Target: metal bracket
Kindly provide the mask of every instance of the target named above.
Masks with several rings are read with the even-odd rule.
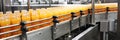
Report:
[[[81,21],[80,23],[81,19],[81,16],[85,14],[82,12],[84,11],[80,10],[80,16],[78,20],[79,20],[79,28],[81,25]]]
[[[106,11],[105,18],[107,21],[108,17],[109,7],[106,7]]]
[[[27,40],[27,34],[26,34],[28,30],[25,25],[26,25],[26,23],[22,21],[20,24],[21,26],[22,35],[20,36],[21,40]]]
[[[56,31],[57,27],[56,29],[57,22],[58,23],[60,22],[56,19],[59,18],[57,16],[53,16],[53,26],[51,28],[52,40],[55,40]]]
[[[76,16],[77,17],[74,12],[71,12],[72,17],[71,15],[72,20],[71,18],[70,22],[70,26],[69,37],[68,35],[69,39],[70,40],[72,40],[72,34],[71,33],[73,25],[73,20]]]
[[[87,21],[86,28],[87,28],[91,26],[95,26],[92,24],[92,18],[91,14],[90,14],[92,9],[88,9],[88,13],[86,23]]]
[[[91,17],[90,19],[91,15],[90,17],[91,9],[88,9],[87,21],[86,20],[87,24],[90,24],[91,20],[90,21]]]
[[[84,15],[83,11],[82,10],[78,11],[80,12],[80,16],[78,20],[79,20],[79,27],[81,27],[81,19],[82,15]],[[78,30],[81,31],[81,28]]]

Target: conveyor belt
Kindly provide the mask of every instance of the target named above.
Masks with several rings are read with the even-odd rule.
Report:
[[[37,21],[32,21],[27,23],[26,25],[27,26],[27,28],[32,28],[32,29],[28,29],[29,31],[28,33],[30,33],[31,31],[34,31],[34,30],[40,30],[42,28],[46,27],[46,26],[49,26],[49,27],[53,25],[52,21],[54,20],[52,18],[44,19],[44,20],[37,20]],[[2,38],[2,39],[6,39],[14,36],[15,37],[16,35],[19,36],[21,34],[20,28],[19,29],[13,30],[12,31],[5,31],[5,32],[2,32],[0,34],[1,37],[0,38]],[[70,21],[71,20],[71,14],[66,14],[66,15],[58,16],[58,19],[56,19],[60,21],[61,24],[63,22],[68,20]],[[97,14],[102,12],[105,13],[106,12],[106,7],[107,7],[106,4],[104,8],[97,8],[95,10],[96,16]],[[19,26],[19,24],[11,25],[9,26],[0,27],[0,30],[3,30],[4,29],[5,30],[6,29],[6,30],[15,26]],[[115,6],[115,7],[112,7],[111,6],[109,7],[109,12],[117,12],[117,7]],[[76,14],[75,14],[77,16],[74,20],[78,19],[81,16],[79,10],[78,12],[75,12]],[[87,12],[88,10],[86,9],[86,10],[83,10],[84,15],[88,15],[88,12]],[[11,35],[11,36],[9,34],[14,32],[15,33],[16,32],[16,34],[15,35]],[[41,25],[41,27],[37,27]],[[35,28],[33,29],[33,28]],[[8,35],[6,36],[6,35]],[[114,5],[114,4],[113,4]],[[73,9],[74,10],[74,9]],[[84,25],[84,24],[83,24]]]
[[[95,30],[96,29],[98,25],[96,25],[96,26],[88,28],[88,29],[78,35],[74,38],[71,40],[85,40],[85,37],[89,35],[87,34],[90,33],[90,32]]]

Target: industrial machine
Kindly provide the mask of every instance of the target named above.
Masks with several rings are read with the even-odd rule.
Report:
[[[117,3],[106,3],[96,4],[95,5],[93,0],[92,3],[94,4],[77,5],[71,5],[71,4],[59,6],[57,8],[56,5],[52,5],[55,6],[55,7],[50,6],[45,8],[39,8],[40,5],[35,5],[33,5],[38,3],[40,2],[43,4],[50,3],[50,1],[44,0],[44,2],[43,2],[36,0],[29,0],[29,2],[24,2],[20,0],[16,0],[18,1],[11,1],[13,2],[12,5],[5,5],[1,6],[4,7],[4,6],[9,8],[13,11],[7,11],[7,10],[5,11],[1,9],[5,9],[3,8],[0,9],[4,12],[0,12],[0,40],[108,40],[113,38],[110,38],[110,33],[109,35],[110,31],[112,33],[116,32],[117,26],[116,27],[117,15],[118,15],[117,13],[118,7]],[[101,33],[103,35],[102,37],[104,38],[101,38]],[[32,7],[36,7],[37,6],[37,8],[33,8],[32,10]],[[15,5],[17,4],[22,4],[20,5]],[[25,4],[28,3],[27,5]],[[24,3],[21,3],[22,2]],[[15,10],[12,10],[13,9]]]

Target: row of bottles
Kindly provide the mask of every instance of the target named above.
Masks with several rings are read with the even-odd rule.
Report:
[[[10,12],[6,12],[6,14],[3,14],[3,12],[0,12],[0,26],[2,27],[3,26],[7,26],[13,24],[19,24],[21,20],[20,16],[20,12],[19,11],[15,11],[15,13],[13,13],[9,11]]]
[[[47,9],[43,8],[34,10],[33,9],[29,9],[29,11],[25,10],[20,11],[22,12],[18,11],[16,11],[13,13],[9,11],[5,13],[7,14],[2,14],[4,13],[0,12],[0,26],[6,26],[14,24],[19,24],[21,20],[24,21],[31,21],[38,20],[46,18],[51,18],[53,16],[59,16],[67,14],[70,14],[70,12],[79,12],[80,10],[84,10],[83,11],[88,9],[91,8],[91,5],[84,5],[80,6],[67,6],[57,7],[45,8]],[[99,8],[111,7],[115,7],[118,5],[114,3],[112,4],[97,4],[96,3],[95,8],[101,9]],[[115,6],[110,6],[113,5]],[[107,5],[107,6],[106,7],[106,5]]]

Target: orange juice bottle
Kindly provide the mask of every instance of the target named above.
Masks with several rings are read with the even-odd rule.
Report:
[[[31,20],[30,17],[30,15],[27,10],[23,10],[21,11],[22,21],[26,21],[27,22]]]
[[[52,17],[54,15],[53,10],[52,8],[47,8],[47,12],[49,15],[49,17]]]
[[[46,10],[47,18],[52,18],[53,14],[50,10]]]
[[[37,12],[35,11],[37,10],[31,10],[33,9],[29,10],[29,14],[30,14],[32,20],[38,20],[39,18],[39,16]]]
[[[9,11],[5,13],[9,16],[10,22],[12,19],[12,13],[13,12]]]
[[[21,20],[20,16],[20,12],[19,11],[15,11],[13,15],[12,13],[12,21],[11,19],[12,24],[19,24]]]
[[[3,12],[0,12],[0,24],[1,24],[3,15]],[[0,26],[1,28],[1,25]]]
[[[46,9],[40,9],[41,11],[39,17],[41,19],[47,18]]]
[[[29,9],[28,13],[30,14],[30,18],[32,19],[32,15],[33,9]]]
[[[58,11],[54,11],[57,9],[52,10],[52,11],[54,14],[54,16],[59,16],[58,12],[59,13]]]
[[[35,9],[33,12],[36,19],[34,20],[38,20],[39,19],[39,15],[37,11]]]
[[[10,23],[12,14],[5,14],[5,22],[6,26],[11,24],[11,21]]]
[[[36,9],[37,14],[38,14],[40,20],[40,9]]]
[[[1,26],[7,26],[11,24],[11,22],[10,22],[12,14],[10,12],[10,15],[8,11],[6,14],[4,14],[1,21],[2,21],[1,24]]]

